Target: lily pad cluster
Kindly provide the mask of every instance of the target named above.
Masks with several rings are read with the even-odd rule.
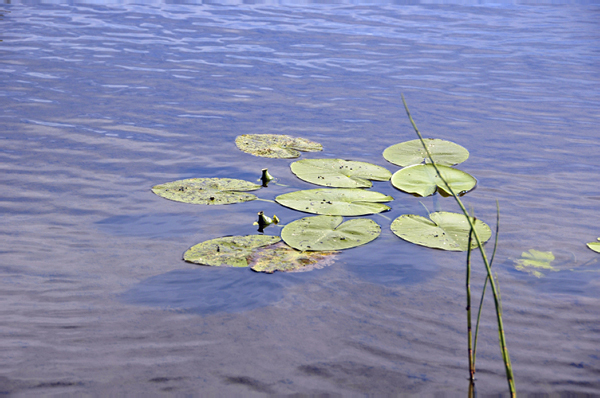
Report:
[[[464,171],[449,167],[464,162],[469,157],[469,153],[464,147],[449,141],[438,139],[423,139],[438,169],[450,187],[445,184],[439,176],[434,166],[430,163],[429,158],[420,140],[414,140],[390,146],[383,153],[384,158],[391,163],[404,167],[392,176],[392,185],[402,191],[420,196],[429,196],[438,191],[445,196],[451,196],[450,188],[457,194],[461,195],[473,189],[477,183],[476,179]]]
[[[184,253],[184,261],[205,265],[223,267],[249,267],[257,272],[302,271],[321,268],[332,263],[339,251],[366,244],[376,239],[381,233],[381,227],[373,220],[366,218],[355,218],[344,220],[343,216],[354,217],[375,214],[391,210],[387,204],[395,198],[370,189],[375,181],[391,181],[393,186],[405,192],[426,196],[436,192],[449,193],[432,164],[427,162],[427,156],[419,140],[394,145],[384,150],[383,157],[392,163],[404,167],[394,174],[385,168],[371,163],[341,159],[304,159],[290,163],[291,172],[300,179],[325,188],[292,191],[275,197],[275,203],[298,211],[316,215],[302,218],[284,225],[279,236],[262,235],[266,226],[279,224],[278,216],[269,217],[260,211],[257,225],[261,234],[254,235],[221,237],[196,244]],[[258,199],[256,195],[249,193],[266,187],[273,178],[264,168],[261,176],[262,186],[248,181],[228,178],[193,178],[175,181],[154,186],[151,191],[164,198],[184,203],[218,205],[238,203]],[[462,214],[443,212],[429,214],[429,219],[416,215],[404,214],[391,223],[392,232],[406,241],[427,247],[455,251],[466,251],[470,225]],[[322,145],[306,139],[284,135],[261,134],[237,136],[236,143],[239,149],[256,156],[276,158],[292,158],[300,156],[300,152],[322,151]],[[466,173],[450,167],[467,159],[468,151],[459,145],[444,140],[430,139],[425,141],[440,171],[455,193],[466,193],[475,186],[476,180]],[[485,242],[491,237],[491,230],[485,223],[474,219],[475,228]]]

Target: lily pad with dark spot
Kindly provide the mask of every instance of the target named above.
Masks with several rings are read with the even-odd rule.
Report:
[[[261,189],[261,186],[244,180],[225,178],[192,178],[190,179],[180,180],[157,185],[152,188],[152,192],[164,198],[171,200],[185,203],[215,205],[229,204],[249,201],[257,199],[255,195],[244,192]]]
[[[341,250],[356,247],[370,242],[375,239],[380,235],[381,229],[379,225],[372,220],[365,218],[352,219],[344,222],[342,216],[334,216],[322,215],[318,216],[306,217],[287,224],[283,229],[281,233],[282,238],[286,244],[298,250],[305,251],[322,251]]]
[[[284,206],[307,213],[331,215],[354,216],[379,213],[391,209],[383,202],[388,202],[393,200],[393,198],[378,192],[360,189],[331,188],[333,189],[317,189],[296,191],[275,197],[276,202]]]
[[[276,271],[285,272],[304,272],[316,269],[320,269],[333,264],[338,253],[337,251],[302,252],[292,248],[281,242],[276,244],[260,248],[254,251],[249,260],[250,265],[252,270],[259,272],[272,273]]]
[[[466,251],[468,247],[468,239],[470,228],[469,224],[464,214],[459,213],[441,212],[434,212],[429,215],[430,219],[421,216],[409,214],[400,216],[393,221],[391,225],[392,232],[401,238],[412,243],[432,248],[453,251]],[[478,219],[474,219],[474,227],[483,243],[487,241],[491,236],[491,230],[488,225]],[[478,246],[474,238],[471,247],[474,248]]]
[[[388,181],[391,177],[391,172],[384,168],[370,163],[357,161],[351,161],[340,159],[306,159],[294,162],[290,166],[292,171],[298,178],[311,183],[324,186],[342,188],[369,188],[373,185],[370,180],[381,181]]]
[[[255,250],[261,247],[271,245],[281,241],[281,238],[277,236],[257,235],[247,235],[245,236],[231,236],[218,238],[202,242],[193,246],[185,252],[183,258],[185,261],[204,265],[230,267],[247,267],[249,258]]]
[[[235,142],[239,149],[247,153],[257,156],[271,158],[296,158],[300,156],[300,151],[307,152],[313,152],[322,151],[322,145],[307,139],[285,135],[269,134],[245,134],[237,137]]]

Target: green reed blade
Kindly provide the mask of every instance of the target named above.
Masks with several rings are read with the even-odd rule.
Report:
[[[474,237],[481,254],[489,279],[490,284],[494,298],[498,326],[499,342],[505,366],[506,376],[511,397],[516,397],[516,392],[511,363],[505,337],[502,316],[500,299],[497,287],[492,275],[491,267],[484,249],[483,244],[477,232],[474,228],[474,223],[468,213],[464,205],[458,196],[446,181],[445,181],[429,151],[426,144],[411,115],[404,97],[402,94],[403,103],[409,119],[425,150],[433,166],[447,188],[447,192],[451,194],[461,209],[473,231]]]

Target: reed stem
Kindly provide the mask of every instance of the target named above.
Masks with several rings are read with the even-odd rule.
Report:
[[[489,276],[486,275],[482,291],[478,312],[475,330],[474,340],[473,347],[473,365],[475,369],[477,347],[479,328],[483,305],[485,295]],[[496,203],[497,210],[496,229],[494,246],[490,262],[490,269],[493,265],[498,244],[499,231],[500,213],[499,204],[497,200]]]
[[[473,229],[471,229],[469,233],[468,244],[467,249],[466,272],[466,292],[467,304],[466,308],[467,312],[468,345],[469,371],[470,375],[469,377],[470,383],[474,383],[474,378],[475,370],[473,358],[472,334],[471,313],[471,290],[470,286],[471,264],[471,253],[472,235]]]
[[[484,249],[483,244],[474,226],[474,220],[469,215],[464,205],[458,196],[450,186],[438,168],[426,144],[411,115],[403,95],[402,96],[403,103],[409,119],[425,150],[429,159],[437,174],[443,182],[449,192],[455,200],[461,209],[471,229],[476,242],[481,254],[487,272],[495,303],[500,348],[502,353],[507,381],[511,397],[516,397],[516,392],[513,373],[505,337],[502,316],[501,305],[497,287],[492,274],[491,267]]]

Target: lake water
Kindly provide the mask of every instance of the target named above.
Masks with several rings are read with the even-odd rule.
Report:
[[[330,267],[305,273],[261,275],[246,269],[217,269],[182,262],[182,253],[196,243],[221,236],[257,233],[253,223],[259,210],[288,222],[306,216],[273,203],[257,201],[225,206],[200,206],[167,201],[151,193],[152,185],[190,177],[225,177],[255,181],[266,166],[280,184],[258,191],[258,197],[269,200],[282,193],[316,187],[295,178],[289,169],[290,160],[258,158],[237,150],[234,141],[239,134],[265,133],[298,135],[324,144],[324,152],[303,154],[302,158],[340,158],[371,162],[396,171],[380,154],[389,145],[416,138],[402,107],[401,94],[405,95],[417,124],[426,137],[449,139],[466,147],[472,156],[458,167],[478,178],[478,187],[462,200],[494,228],[497,198],[501,209],[499,248],[494,266],[502,293],[506,333],[519,394],[600,395],[600,256],[584,245],[600,236],[600,8],[597,4],[527,5],[308,5],[302,6],[149,4],[145,5],[9,4],[2,8],[0,73],[1,245],[0,267],[1,335],[0,393],[21,396],[139,394],[349,396],[382,395],[465,396],[468,385],[464,272],[465,254],[428,249],[405,242],[390,232],[390,220],[407,213],[424,215],[433,210],[457,211],[451,198],[409,196],[380,181],[372,189],[394,196],[391,212],[369,217],[382,226],[382,236],[368,245],[344,251]],[[491,298],[487,299],[480,339],[476,388],[481,396],[507,394]],[[530,249],[554,252],[556,271],[539,278],[515,269],[515,260]],[[480,260],[474,263],[473,294],[478,298],[485,274]],[[278,234],[278,227],[268,227],[267,234]]]

